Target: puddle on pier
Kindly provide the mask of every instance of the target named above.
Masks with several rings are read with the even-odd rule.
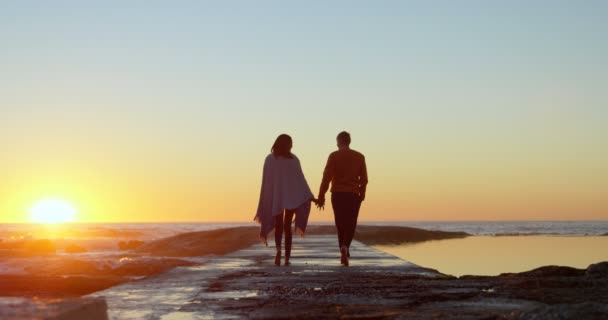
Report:
[[[197,266],[189,267],[189,270],[198,271],[205,271],[209,270],[214,271],[232,269],[248,267],[253,265],[254,261],[247,259],[228,259],[224,260],[216,260],[211,263],[203,265]]]
[[[251,298],[258,297],[258,291],[240,290],[242,291],[235,291],[213,292],[207,292],[202,295],[204,299],[225,300],[229,299],[236,300],[247,298]]]

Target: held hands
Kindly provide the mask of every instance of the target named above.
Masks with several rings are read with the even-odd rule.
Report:
[[[320,197],[317,199],[313,199],[313,201],[316,205],[318,209],[323,210],[325,205],[325,198]]]
[[[311,200],[316,206],[319,210],[324,210],[325,204],[325,198],[323,197],[316,198],[318,199],[312,198]],[[362,202],[365,200],[365,193],[359,193],[359,197],[361,203]]]

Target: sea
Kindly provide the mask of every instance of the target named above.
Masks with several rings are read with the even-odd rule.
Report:
[[[445,273],[459,276],[467,274],[492,275],[508,272],[519,272],[550,264],[568,265],[581,268],[590,263],[608,260],[608,221],[442,221],[364,222],[359,225],[390,226],[402,226],[441,231],[460,231],[473,235],[465,239],[453,239],[392,246],[375,246],[376,248],[422,266],[436,269]],[[199,222],[181,223],[89,223],[43,224],[0,224],[0,274],[28,274],[45,264],[48,258],[32,256],[24,257],[12,257],[2,253],[13,243],[33,241],[43,239],[51,239],[56,247],[55,257],[85,260],[94,263],[100,268],[113,268],[137,258],[119,247],[131,241],[145,242],[183,233],[241,226],[256,226],[254,222],[232,223],[205,223]],[[195,262],[204,262],[208,257],[189,258]],[[331,225],[331,222],[311,222],[311,225]],[[74,253],[73,248],[83,249]]]
[[[0,239],[25,239],[40,238],[50,236],[69,236],[71,230],[73,238],[116,238],[121,236],[139,238],[146,240],[161,238],[187,232],[202,231],[233,227],[257,225],[252,222],[223,223],[189,222],[179,222],[175,223],[70,223],[55,225],[24,223],[0,223]],[[370,221],[359,222],[360,225],[389,226],[400,226],[442,231],[459,231],[478,236],[508,236],[545,235],[578,236],[601,236],[608,235],[608,220],[599,221]],[[332,222],[311,222],[311,225],[332,225]]]

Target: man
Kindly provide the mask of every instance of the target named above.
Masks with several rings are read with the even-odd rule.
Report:
[[[365,157],[360,153],[354,150],[350,149],[351,138],[348,132],[343,131],[337,135],[337,142],[338,150],[330,154],[324,171],[319,193],[317,206],[322,209],[325,203],[325,195],[329,188],[330,181],[331,183],[331,198],[332,204],[338,236],[338,240],[341,256],[341,263],[345,266],[349,266],[349,247],[354,236],[361,202],[365,200],[366,188],[368,181]]]

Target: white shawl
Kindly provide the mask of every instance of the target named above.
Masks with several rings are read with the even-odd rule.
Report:
[[[255,220],[262,224],[261,236],[265,237],[274,227],[274,216],[282,214],[285,209],[296,209],[309,202],[314,197],[307,183],[302,170],[299,159],[295,156],[291,159],[280,157],[276,157],[271,154],[266,157],[264,165],[262,183],[259,202]],[[309,216],[306,215],[304,224],[302,230],[305,230],[307,220]],[[298,228],[298,220],[296,216],[296,225]]]

